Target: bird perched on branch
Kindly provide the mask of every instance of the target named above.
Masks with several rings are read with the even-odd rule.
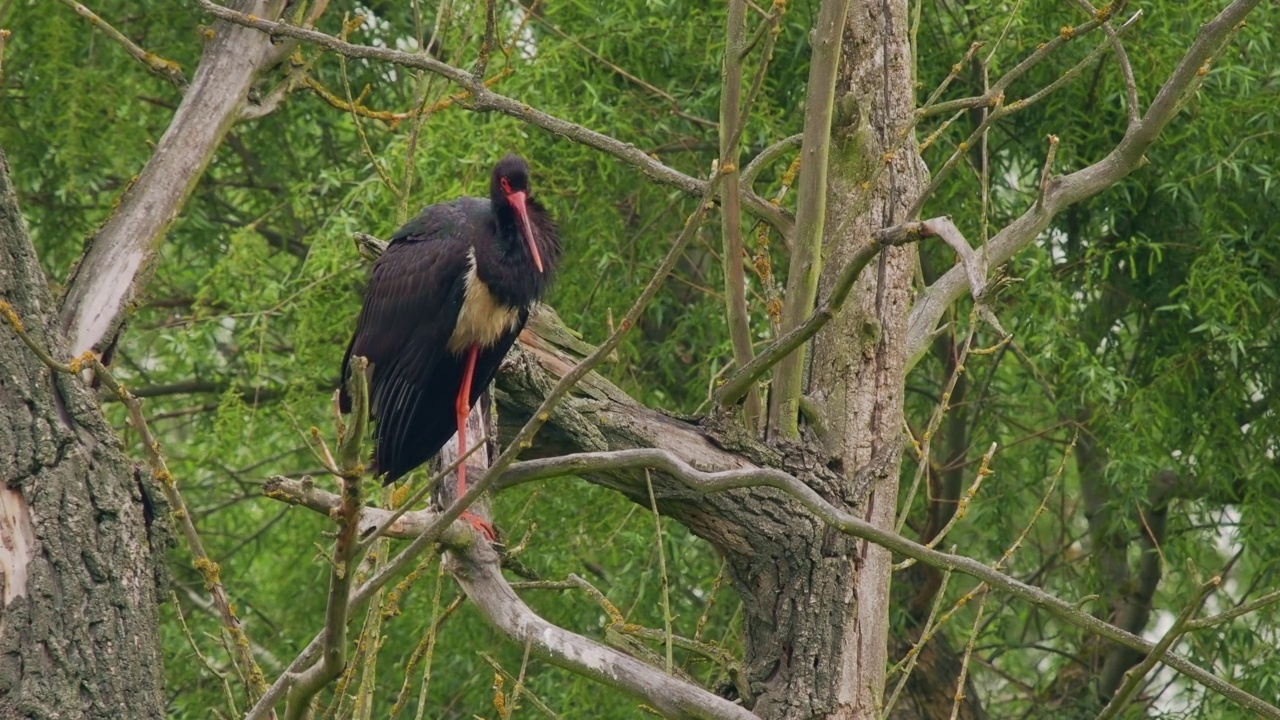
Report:
[[[431,459],[457,431],[460,456],[466,454],[466,419],[474,403],[490,384],[500,364],[527,321],[530,307],[548,288],[561,253],[556,227],[544,208],[530,195],[528,164],[516,155],[507,155],[496,164],[491,175],[489,199],[465,197],[429,206],[397,231],[374,266],[356,329],[343,360],[341,410],[350,412],[350,400],[345,391],[351,357],[365,356],[371,365],[370,412],[375,425],[374,473],[389,484]],[[462,516],[492,540],[495,534],[487,523],[469,512]],[[465,462],[456,469],[458,497],[466,491]]]

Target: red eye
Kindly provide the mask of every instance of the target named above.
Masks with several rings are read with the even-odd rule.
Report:
[[[507,178],[503,177],[504,178],[500,178],[500,186],[503,192],[507,194],[511,194],[512,190],[509,182]]]

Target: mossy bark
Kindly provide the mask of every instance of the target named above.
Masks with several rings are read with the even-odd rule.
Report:
[[[160,718],[164,717],[158,614],[149,511],[138,470],[123,453],[93,394],[79,378],[52,374],[9,327],[0,327],[0,518],[0,570],[3,574],[3,607],[0,611],[0,718]],[[65,352],[53,302],[22,222],[4,156],[0,152],[0,296],[12,306],[31,337],[60,358]]]

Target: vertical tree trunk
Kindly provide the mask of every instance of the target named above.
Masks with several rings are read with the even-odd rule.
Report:
[[[837,93],[840,113],[836,120],[829,178],[824,264],[819,293],[824,296],[856,248],[868,242],[871,231],[901,223],[926,183],[927,173],[912,141],[897,149],[898,136],[911,122],[914,106],[908,27],[908,3],[904,0],[854,0],[848,14]],[[889,249],[862,275],[840,315],[815,340],[808,391],[827,421],[826,445],[840,460],[855,500],[870,523],[891,528],[895,518],[900,459],[907,325],[916,248],[910,245]],[[856,568],[840,654],[837,718],[875,718],[883,697],[889,613],[890,552],[862,541],[854,555]],[[893,160],[868,190],[861,188],[881,167],[888,152]]]
[[[0,568],[3,589],[0,616],[0,718],[164,718],[156,597],[146,500],[135,468],[123,453],[95,398],[79,379],[51,373],[7,325],[0,327]],[[53,302],[23,226],[4,156],[0,151],[0,296],[13,307],[29,335],[57,356],[65,353]],[[61,408],[55,399],[54,382],[65,403]]]
[[[883,694],[888,628],[890,557],[883,549],[836,534],[801,512],[791,513],[775,499],[759,495],[717,515],[722,519],[742,520],[750,550],[723,545],[735,585],[743,599],[746,666],[757,714],[765,718],[877,718]],[[830,457],[819,457],[781,445],[782,459],[753,458],[797,474],[828,499],[886,527],[892,525],[896,507],[906,355],[906,325],[915,250],[910,246],[889,251],[883,269],[868,267],[839,316],[815,340],[806,394],[825,421],[823,439]],[[848,11],[836,94],[819,296],[823,298],[854,251],[877,229],[900,223],[925,184],[926,172],[913,143],[895,153],[891,169],[881,170],[883,156],[910,121],[914,109],[905,0],[854,0]],[[866,191],[861,186],[879,172],[878,180]]]

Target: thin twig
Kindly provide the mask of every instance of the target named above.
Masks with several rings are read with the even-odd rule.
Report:
[[[940,228],[939,219],[892,228],[893,232],[873,234],[869,241],[857,249],[838,277],[827,298],[799,325],[778,339],[746,365],[742,367],[715,392],[714,400],[722,406],[736,403],[756,380],[802,345],[835,316],[845,301],[862,270],[884,247],[900,245],[915,241],[921,238],[937,236]]]
[[[205,668],[215,677],[221,681],[227,701],[228,707],[233,716],[240,714],[235,701],[235,695],[232,689],[226,673],[214,667],[213,663],[201,652],[187,624],[179,601],[176,592],[171,592],[171,601],[184,636],[196,657]]]
[[[1047,141],[1049,146],[1042,169],[1039,182],[1039,195],[1038,202],[1042,202],[1044,197],[1048,190],[1052,175],[1052,171],[1057,150],[1059,143],[1059,138],[1055,135],[1051,134],[1047,136]]]
[[[480,652],[480,657],[496,671],[510,681],[514,683],[516,688],[522,688],[522,694],[528,697],[531,703],[535,707],[551,720],[558,720],[559,716],[543,701],[522,685],[522,678],[517,678],[513,676],[506,670],[493,658],[488,653]],[[513,699],[517,692],[513,691]]]
[[[1221,584],[1221,576],[1215,576],[1200,586],[1175,620],[1143,661],[1126,671],[1124,684],[1115,693],[1108,704],[1097,716],[1097,720],[1110,720],[1118,715],[1129,702],[1137,691],[1146,675],[1151,671],[1178,638],[1192,629],[1190,622],[1211,593]]]
[[[883,720],[888,718],[917,663],[920,652],[928,638],[932,637],[936,618],[944,600],[947,587],[952,576],[952,571],[944,571],[927,619],[921,629],[920,638],[914,643],[905,656],[886,673],[886,680],[898,671],[903,672],[882,711],[880,716]],[[951,546],[950,552],[954,553],[955,547]]]
[[[496,33],[496,0],[485,0],[485,28],[475,67],[472,73],[472,78],[478,82],[482,81],[486,72]]]
[[[61,0],[63,4],[73,9],[112,40],[125,49],[127,53],[146,66],[152,72],[170,81],[180,90],[185,90],[187,82],[180,65],[143,49],[101,17],[76,0]]]
[[[956,165],[966,154],[975,141],[981,137],[992,123],[1028,108],[1059,89],[1078,76],[1107,50],[1110,44],[1104,41],[1096,46],[1081,60],[1069,70],[1051,83],[1028,97],[1006,104],[1003,90],[995,92],[1007,75],[992,86],[992,91],[985,96],[985,102],[966,107],[994,106],[994,110],[988,113],[977,128],[963,141],[933,176],[929,184],[912,205],[907,217],[914,219]],[[1132,28],[1142,14],[1139,10],[1116,31],[1121,34]],[[933,109],[949,105],[941,103]]]
[[[1227,611],[1209,617],[1188,621],[1188,630],[1199,630],[1219,625],[1256,611],[1262,608],[1280,601],[1280,589],[1264,595],[1254,600]]]
[[[968,674],[969,664],[980,628],[986,602],[990,593],[983,592],[975,614],[973,625],[968,638],[963,656],[950,716],[950,720],[957,720],[960,708],[965,697],[964,691]]]
[[[931,441],[946,414],[950,409],[950,401],[955,388],[961,376],[965,371],[965,363],[978,327],[976,307],[969,315],[969,330],[961,347],[959,355],[938,403],[930,417],[919,443],[916,472],[902,503],[902,509],[894,528],[897,532],[901,532],[910,513],[914,498],[931,461]],[[975,492],[983,477],[980,471],[971,488],[971,492]],[[941,533],[927,546],[932,547],[941,541]],[[994,453],[996,444],[993,442],[988,455]]]
[[[327,34],[289,24],[246,15],[208,0],[195,0],[201,9],[218,18],[275,36],[290,37],[323,47],[349,58],[378,60],[410,68],[419,68],[438,75],[464,88],[470,95],[469,109],[479,112],[495,111],[539,127],[552,133],[607,153],[635,167],[653,180],[679,189],[689,195],[704,196],[709,181],[686,175],[667,166],[633,145],[540,111],[520,101],[494,92],[475,80],[469,72],[427,56],[385,48],[353,44]],[[767,221],[784,236],[790,236],[793,222],[787,214],[759,196],[744,190],[742,198],[747,211]]]
[[[1088,0],[1073,0],[1090,16],[1103,21],[1102,27],[1116,55],[1126,93],[1126,110],[1130,127],[1139,122],[1140,110],[1135,78],[1129,58],[1118,35],[1109,21],[1121,8],[1122,3],[1107,3],[1100,9],[1095,8]]]
[[[981,96],[960,99],[924,106],[916,114],[923,117],[950,113],[957,110],[974,108],[992,104],[995,99],[1003,95],[1006,88],[1064,44],[1098,28],[1102,23],[1095,18],[1075,28],[1065,27],[1053,38],[1037,47],[1035,51],[1002,77],[992,84],[989,90]]]
[[[682,110],[678,100],[669,93],[620,67],[597,53],[573,36],[565,32],[545,18],[517,0],[511,0],[512,4],[518,7],[557,36],[575,45],[578,49],[623,78],[658,96],[668,103],[672,114],[695,124],[709,128],[716,128],[718,123],[691,114]]]
[[[368,363],[364,357],[354,357],[348,380],[348,391],[351,397],[353,424],[342,440],[340,447],[342,502],[338,517],[339,530],[334,545],[325,618],[325,638],[319,660],[292,680],[285,712],[285,720],[296,720],[308,716],[311,702],[317,692],[342,672],[346,664],[347,628],[351,610],[350,593],[357,557],[356,551],[360,517],[363,509],[361,450],[367,424],[369,400],[367,371]]]
[[[650,472],[646,469],[645,474],[651,509],[654,518],[655,530],[655,540],[657,548],[662,592],[662,604],[665,634],[666,660],[666,672],[670,675],[673,671],[672,619],[669,597],[669,579],[667,573],[661,523],[661,515],[657,506]]]

